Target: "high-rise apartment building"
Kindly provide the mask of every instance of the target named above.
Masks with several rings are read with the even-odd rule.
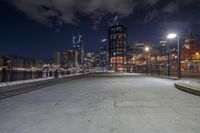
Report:
[[[125,26],[116,24],[116,25],[109,27],[109,31],[108,40],[109,45],[108,49],[109,53],[109,65],[110,69],[115,71],[118,72],[122,72],[126,71],[126,57],[127,39],[127,28]]]

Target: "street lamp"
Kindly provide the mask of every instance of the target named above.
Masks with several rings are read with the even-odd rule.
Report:
[[[170,34],[166,37],[169,39],[173,39],[177,37],[177,34],[171,33],[173,34]]]
[[[149,47],[145,47],[145,51],[148,52],[149,52],[150,48]]]
[[[148,54],[147,54],[147,65],[146,65],[146,68],[147,70],[146,70],[146,75],[148,73],[148,69],[149,69],[148,63],[149,61],[148,61]],[[147,46],[144,49],[145,52],[149,53],[150,50],[150,47]],[[150,63],[151,63],[151,55],[150,55]],[[150,70],[152,75],[152,70]],[[152,69],[152,68],[150,68],[150,69]],[[151,67],[152,67],[152,66]]]
[[[173,39],[177,38],[177,66],[178,64],[177,71],[177,77],[180,78],[181,78],[181,65],[180,52],[180,38],[177,34],[173,33],[170,34],[166,37],[169,39]]]

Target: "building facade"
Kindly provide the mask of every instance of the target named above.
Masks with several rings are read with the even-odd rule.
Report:
[[[110,70],[114,70],[116,72],[125,72],[126,70],[126,64],[127,60],[126,56],[127,40],[127,28],[125,26],[121,25],[115,25],[110,27],[109,28],[108,42],[109,44],[108,48],[109,54],[109,68]]]
[[[66,58],[66,67],[69,68],[76,68],[78,65],[78,54],[76,50],[67,50],[65,58]]]
[[[106,39],[102,39],[102,40],[99,46],[98,45],[98,49],[95,55],[95,67],[99,69],[98,71],[107,71],[108,69],[108,46],[107,41]]]
[[[54,55],[54,59],[52,60],[54,60],[54,64],[59,65],[61,64],[61,53],[59,51],[55,51]]]
[[[181,59],[184,60],[192,60],[195,55],[200,52],[199,46],[198,46],[195,38],[193,32],[188,32],[186,36],[185,43],[182,49],[181,54]]]
[[[83,66],[84,62],[85,53],[84,46],[84,41],[82,35],[79,35],[78,39],[77,40],[75,36],[74,35],[73,40],[74,49],[77,53],[78,63],[79,66]]]
[[[196,71],[194,72],[199,72],[200,70],[200,48],[197,43],[194,35],[193,32],[188,32],[185,39],[185,43],[182,49],[181,50],[181,63],[182,71],[185,72],[189,71],[193,72]]]
[[[0,67],[3,66],[4,66],[4,60],[3,56],[0,56]]]

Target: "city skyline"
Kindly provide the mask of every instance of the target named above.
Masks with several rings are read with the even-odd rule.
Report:
[[[78,0],[0,0],[0,96],[0,132],[5,133],[148,133],[157,133],[161,132],[170,133],[199,133],[200,129],[200,101],[200,29],[200,0]]]
[[[197,41],[199,41],[200,33],[197,27],[200,22],[198,19],[200,15],[198,12],[200,4],[200,2],[196,0],[188,0],[184,3],[179,0],[173,1],[169,0],[164,2],[157,0],[137,1],[133,0],[119,1],[112,1],[111,5],[105,1],[103,8],[101,3],[94,6],[88,7],[88,13],[77,9],[72,9],[76,22],[70,22],[70,18],[67,19],[66,14],[71,12],[64,12],[59,5],[63,0],[60,0],[56,3],[51,3],[53,9],[49,8],[49,0],[45,3],[39,2],[29,2],[21,0],[16,0],[15,2],[9,1],[2,1],[0,11],[2,21],[1,24],[1,38],[0,42],[2,47],[0,51],[1,55],[10,54],[16,54],[21,56],[43,58],[51,58],[55,50],[64,51],[68,49],[73,49],[72,38],[73,34],[82,34],[85,41],[85,48],[87,52],[95,52],[102,38],[107,38],[108,34],[107,32],[110,24],[112,23],[114,16],[119,15],[119,23],[128,27],[127,31],[128,35],[128,44],[143,41],[151,42],[155,44],[159,44],[159,42],[163,36],[167,35],[169,31],[177,32],[185,36],[188,31],[194,31]],[[55,8],[58,8],[64,18],[60,18],[56,14],[52,17],[51,11]],[[46,12],[46,16],[40,16],[36,19],[34,12],[37,7],[40,7],[42,11],[35,12],[36,13],[42,13]],[[109,8],[113,8],[113,6],[120,3],[121,5],[114,11],[110,11]],[[76,2],[77,6],[84,6],[84,2],[81,4]],[[43,21],[39,21],[40,19],[44,20],[48,20],[48,23],[44,23]],[[23,7],[30,7],[30,10]],[[55,24],[55,22],[59,22],[60,24]],[[99,12],[96,8],[101,9]],[[95,12],[91,14],[91,10]],[[70,3],[72,1],[66,0]],[[101,10],[105,8],[105,11]]]

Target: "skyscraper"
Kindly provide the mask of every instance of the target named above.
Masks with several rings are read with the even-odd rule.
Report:
[[[73,68],[77,67],[77,55],[78,55],[76,50],[67,50],[66,53],[66,67],[68,68],[72,68],[73,66]]]
[[[108,46],[107,41],[106,39],[102,39],[102,40],[99,46],[98,45],[98,49],[95,55],[95,67],[98,67],[99,69],[99,71],[106,71],[108,67]]]
[[[110,69],[115,71],[118,72],[125,72],[126,70],[126,56],[127,38],[127,31],[126,27],[122,25],[118,25],[118,21],[114,26],[109,27],[109,31],[108,40],[109,45],[108,49],[109,53],[109,61]]]
[[[84,58],[85,54],[84,49],[84,41],[82,35],[79,35],[78,39],[77,40],[75,36],[74,35],[73,40],[74,50],[77,51],[78,57],[78,65],[82,66],[84,63]]]
[[[61,53],[59,51],[55,51],[54,56],[54,64],[59,65],[60,65],[60,63]]]

